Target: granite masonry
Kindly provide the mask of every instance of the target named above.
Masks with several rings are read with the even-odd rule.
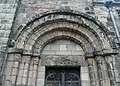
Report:
[[[114,25],[108,10],[104,5],[100,5],[100,2],[104,2],[109,0],[0,0],[0,86],[120,86],[120,44],[116,37]],[[120,4],[119,0],[111,0],[118,5],[112,7],[112,11],[117,27],[120,32]]]

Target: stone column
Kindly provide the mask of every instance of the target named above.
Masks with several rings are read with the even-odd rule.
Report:
[[[37,78],[37,82],[36,86],[44,86],[45,78],[45,66],[43,66],[40,64],[39,63],[38,68]]]
[[[84,86],[90,86],[90,81],[89,76],[88,67],[81,67],[81,85]]]
[[[24,64],[22,77],[22,85],[25,86],[27,85],[28,81],[29,69],[29,68],[31,61],[31,56],[23,56],[22,61],[23,65]]]
[[[29,70],[29,66],[31,58],[30,56],[22,56],[19,67],[18,77],[17,78],[16,85],[20,85],[24,86],[27,85],[28,77]]]
[[[111,86],[119,86],[120,84],[120,80],[118,70],[116,66],[116,61],[114,60],[118,57],[115,57],[118,55],[108,55],[110,56],[105,56],[105,59],[107,63],[108,73],[110,80],[110,82]]]
[[[96,60],[98,73],[99,81],[100,86],[110,86],[109,80],[107,72],[107,67],[105,66],[107,66],[103,57],[101,56],[96,56]]]
[[[29,73],[28,80],[28,84],[26,85],[32,86],[36,86],[37,74],[38,70],[37,72],[38,68],[38,66],[39,58],[37,57],[32,57],[32,62],[30,64]]]
[[[99,86],[98,76],[97,72],[96,61],[95,63],[95,58],[87,58],[88,62],[88,66],[90,79],[90,86]]]

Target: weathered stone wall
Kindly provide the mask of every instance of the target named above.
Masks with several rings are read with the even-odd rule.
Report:
[[[64,10],[62,9],[69,10],[74,10],[78,11],[87,12],[92,10],[92,0],[83,0],[85,1],[81,0],[21,0],[21,5],[20,3],[19,9],[16,20],[15,19],[14,30],[15,28],[14,32],[18,27],[19,29],[19,26],[23,24],[23,25],[28,21],[34,16],[37,14],[52,10]]]
[[[109,32],[108,31],[109,37],[111,39],[109,39],[112,43],[113,41],[116,47],[112,47],[115,48],[117,48],[118,50],[118,54],[119,52],[119,48],[117,47],[120,45],[117,45],[118,41],[117,41],[115,32],[114,28],[113,23],[109,14],[109,13],[108,9],[104,6],[94,6],[94,9],[95,15],[98,19],[99,20],[108,28]],[[111,74],[110,73],[110,77],[112,75],[116,76],[114,78],[113,76],[111,80],[115,81],[115,83],[111,81],[112,83],[110,84],[116,84],[116,86],[119,86],[120,82],[120,69],[118,65],[120,64],[119,55],[115,56],[109,57],[108,62],[111,62],[112,66],[112,70],[113,70]],[[117,9],[119,12],[120,8],[118,7],[113,7],[112,9],[113,15],[115,19],[115,21],[117,25],[117,27],[120,33],[120,18],[118,14]]]
[[[78,44],[73,42],[69,40],[58,40],[54,41],[52,44],[52,42],[45,46],[45,48],[43,49],[41,54],[44,55],[84,55],[84,53],[81,47],[80,48],[80,44],[79,46]]]
[[[6,61],[2,58],[7,58],[5,55],[7,51],[6,52],[7,45],[9,38],[10,37],[11,39],[14,38],[14,32],[15,34],[18,30],[22,29],[27,22],[34,18],[36,14],[39,14],[47,11],[54,10],[63,10],[67,11],[72,10],[83,12],[88,14],[94,17],[99,20],[106,26],[108,30],[107,34],[108,34],[109,43],[111,44],[112,48],[116,48],[116,43],[114,30],[112,21],[111,20],[107,9],[103,6],[93,6],[92,1],[93,0],[1,0],[0,3],[0,72],[3,65],[3,68],[6,62]],[[35,84],[39,86],[39,85],[43,86],[44,85],[45,67],[40,64],[39,65],[36,61],[35,63],[33,62],[38,60],[34,60],[34,57],[30,56],[22,56],[19,54],[15,55],[12,53],[13,54],[8,54],[8,61],[4,69],[5,69],[4,82],[4,86],[17,85],[26,85],[24,84],[32,85],[34,86]],[[116,86],[119,86],[120,82],[120,70],[119,63],[120,65],[120,60],[118,55],[114,55],[112,56],[106,56],[102,63],[100,58],[104,58],[102,57],[97,57],[96,61],[98,61],[96,65],[95,63],[95,59],[92,58],[88,59],[89,66],[90,80],[91,84],[94,86],[99,86],[98,84],[100,84],[100,86],[107,85],[105,86],[109,86],[109,79],[110,78],[112,84],[114,85],[116,81]],[[48,26],[43,27],[44,29],[35,33],[40,34],[42,30],[43,34],[45,31],[49,30],[50,27],[63,26],[63,23],[64,23],[64,26],[77,29],[78,25],[71,24],[70,22],[57,22],[57,23],[53,25],[48,22]],[[88,74],[88,68],[86,67],[81,67],[82,85],[85,86],[89,86],[89,77],[85,78],[86,77],[82,75]],[[86,34],[92,34],[93,41],[99,46],[101,47],[101,43],[98,43],[98,38],[93,35],[97,35],[93,32],[93,33],[89,32],[89,28],[87,27],[87,30],[83,30],[86,28],[81,28],[82,30],[86,32]],[[49,52],[53,51],[51,49],[48,51],[44,50],[42,53],[45,58],[41,59],[44,61],[42,65],[44,65],[44,62],[48,59],[52,59],[56,55],[49,57],[51,56],[47,56]],[[27,36],[26,32],[21,36],[23,37],[29,38],[31,40],[26,40],[28,45],[33,42],[36,37],[37,39],[39,35],[35,36],[35,34],[29,37],[27,37]],[[119,6],[118,8],[114,7],[116,8],[113,8],[113,13],[118,26],[119,28],[120,24],[120,17],[119,19],[117,12],[114,10],[120,10]],[[63,56],[63,59],[59,59],[59,56],[56,56],[58,62],[60,60],[59,65],[62,61],[63,63],[62,64],[66,63],[64,62],[63,61],[67,58]],[[63,17],[68,19],[69,20],[68,16],[63,16],[59,15],[55,18],[58,19],[63,18]],[[74,51],[74,47],[71,45],[68,46],[73,48],[73,50],[69,51],[68,54],[72,55],[73,52],[77,53]],[[91,21],[86,21],[83,19],[88,25],[91,24],[92,28],[95,27],[93,23],[88,23]],[[93,50],[89,48],[92,46],[88,42],[87,47],[88,51]],[[63,31],[56,33],[58,34],[61,33],[64,35],[69,32]],[[108,69],[107,69],[103,67],[110,63],[110,65]],[[48,17],[42,19],[42,21],[46,22]],[[76,54],[76,55],[80,54],[83,55],[83,51],[81,49],[80,53]],[[74,35],[73,37],[79,37],[70,32],[69,34]],[[24,49],[29,49],[30,47],[26,45]],[[36,70],[40,76],[38,78],[36,75]],[[106,72],[110,73],[110,76],[108,79],[107,74]],[[98,35],[104,38],[104,34],[100,34]],[[39,42],[38,42],[35,47],[36,47],[40,46]],[[69,18],[71,18],[75,21],[75,16],[74,18],[73,16]],[[35,25],[40,24],[39,20],[38,22],[35,23]],[[71,58],[68,60],[70,60],[74,59],[70,56],[67,56]],[[98,77],[100,77],[101,81],[99,83]],[[99,32],[98,28],[94,28],[94,29]],[[19,70],[18,78],[16,77],[18,72],[17,71]],[[33,74],[33,75],[28,74],[28,71]],[[20,57],[21,58],[16,60],[16,57]],[[43,39],[41,39],[40,41],[44,43]],[[64,54],[62,52],[62,55],[67,54],[64,51]],[[46,47],[50,46],[48,45],[44,48],[48,50]],[[59,46],[56,47],[54,45],[53,49],[58,47]],[[95,69],[100,66],[100,69]],[[55,33],[51,32],[53,36]],[[58,49],[59,53],[60,55],[60,49]],[[103,76],[105,72],[105,79]],[[101,74],[102,75],[97,75],[97,73]],[[102,45],[106,46],[106,43]],[[11,31],[11,36],[10,36],[9,35]],[[3,60],[5,61],[4,64],[3,64]],[[29,71],[28,67],[28,65],[30,69],[31,68]],[[103,39],[102,41],[107,41]],[[51,55],[55,54],[57,53],[51,53],[53,54]],[[76,20],[80,20],[78,19],[76,19]],[[79,61],[78,64],[80,64]],[[95,76],[95,77],[92,76],[96,75]],[[77,38],[80,39],[82,38]],[[59,45],[60,48],[60,43]],[[25,78],[28,77],[30,78]]]
[[[15,0],[0,0],[0,85],[1,83],[1,76],[3,72],[4,66],[4,65],[6,62],[6,55],[5,57],[6,53],[6,49],[8,45],[7,45],[9,38],[10,32],[11,34],[11,29],[13,24],[16,10],[17,6],[17,1]]]

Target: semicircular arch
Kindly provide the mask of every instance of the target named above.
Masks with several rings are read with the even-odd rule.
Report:
[[[25,47],[29,41],[30,37],[35,37],[35,39],[32,45],[34,45],[35,41],[40,37],[41,34],[42,36],[42,30],[44,35],[45,34],[44,32],[52,29],[59,28],[73,28],[70,30],[73,30],[77,32],[80,32],[86,35],[83,37],[89,37],[87,38],[91,40],[91,42],[94,46],[95,47],[101,43],[102,48],[100,48],[98,49],[111,48],[109,43],[108,43],[109,41],[107,35],[107,29],[97,20],[94,20],[94,18],[90,16],[84,15],[83,14],[85,13],[73,12],[67,12],[61,11],[63,12],[50,11],[52,12],[45,13],[45,14],[40,16],[40,15],[35,18],[31,21],[29,22],[17,33],[15,38],[14,39],[16,40],[16,44],[19,45],[19,44],[23,46],[22,48],[27,48]],[[48,26],[46,30],[46,26],[51,24],[51,26],[53,22],[55,25],[56,21],[58,25],[54,26],[56,26],[51,28],[49,27]],[[65,24],[59,24],[60,22],[64,22],[68,23],[69,21],[70,25],[71,26],[67,25],[65,27]],[[79,27],[85,28],[81,30],[77,28],[73,25],[81,26]],[[96,41],[97,43],[98,44],[93,43],[93,40],[94,42]],[[35,36],[36,34],[40,34],[36,36]],[[32,46],[29,47],[32,49]],[[102,29],[101,26],[101,24],[102,25]],[[89,35],[92,34],[94,35]],[[103,46],[106,45],[105,47]],[[26,40],[27,38],[27,42]],[[93,39],[97,39],[95,40]],[[66,27],[67,26],[69,27]]]

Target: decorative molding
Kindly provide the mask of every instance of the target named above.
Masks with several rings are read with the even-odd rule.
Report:
[[[87,20],[92,22],[96,25],[103,31],[104,31],[105,34],[107,34],[108,30],[100,21],[93,17],[85,13],[77,11],[69,10],[63,10],[57,9],[59,10],[52,10],[45,12],[37,14],[30,19],[26,24],[24,24],[22,28],[18,31],[15,33],[19,33],[15,35],[18,35],[15,37],[15,41],[17,39],[22,32],[23,31],[25,30],[23,29],[29,28],[30,25],[34,22],[35,22],[40,19],[44,18],[46,20],[45,16],[46,17],[48,17],[47,19],[50,20],[48,18],[50,18],[51,15],[54,15],[54,17],[57,15],[69,15],[77,17],[81,17]]]
[[[18,54],[22,54],[23,53],[23,49],[13,48],[8,48],[8,49],[7,53],[11,54],[15,54],[13,53]]]

